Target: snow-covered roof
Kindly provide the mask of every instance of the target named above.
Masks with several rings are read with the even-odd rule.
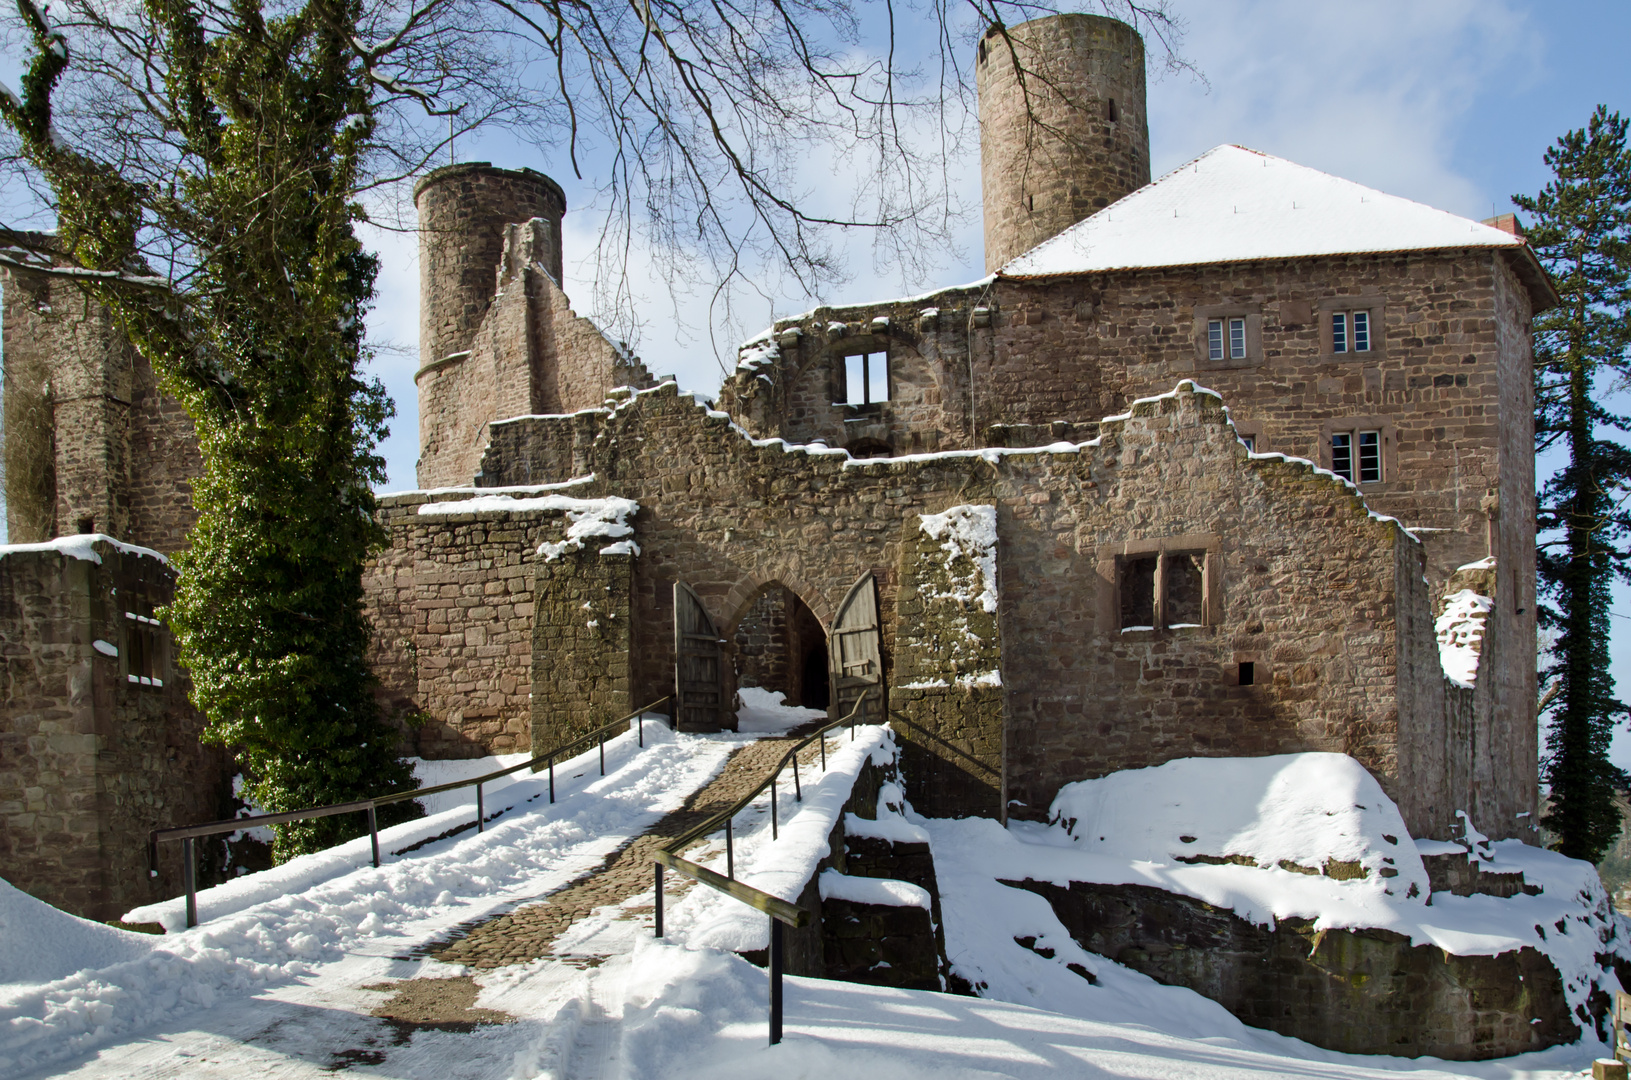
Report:
[[[998,273],[1003,278],[1025,278],[1132,269],[1313,256],[1478,247],[1524,249],[1524,240],[1507,232],[1267,154],[1233,145],[1212,149],[1010,261]]]

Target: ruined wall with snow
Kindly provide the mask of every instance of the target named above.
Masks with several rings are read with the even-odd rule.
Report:
[[[941,512],[908,518],[902,547],[895,671],[890,686],[890,712],[905,724],[896,724],[917,811],[933,816],[949,816],[976,808],[990,816],[1001,816],[1003,725],[1002,641],[999,631],[997,506],[957,504]]]

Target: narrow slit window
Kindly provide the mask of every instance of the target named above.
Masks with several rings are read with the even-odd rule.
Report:
[[[1223,319],[1213,319],[1208,321],[1208,353],[1210,360],[1217,361],[1224,359],[1224,332]]]
[[[1204,624],[1204,555],[1200,553],[1170,553],[1165,560],[1165,604],[1164,623],[1168,628],[1196,627]]]
[[[1231,318],[1229,322],[1229,346],[1231,359],[1243,359],[1247,356],[1246,347],[1245,318]]]
[[[1122,631],[1139,630],[1153,630],[1155,621],[1154,590],[1158,558],[1154,555],[1126,559],[1121,565],[1120,580],[1120,623]]]
[[[1238,673],[1238,685],[1245,686],[1253,685],[1255,681],[1255,666],[1254,662],[1239,662]]]
[[[1115,123],[1119,121],[1119,111],[1115,98],[1110,98],[1108,101],[1108,110],[1107,108],[1108,119],[1111,123]]]
[[[1376,431],[1361,431],[1357,433],[1358,451],[1358,482],[1362,484],[1371,483],[1379,483],[1382,479],[1382,467],[1380,449],[1380,433]]]
[[[1344,479],[1353,481],[1352,440],[1352,433],[1333,433],[1331,437],[1331,453],[1332,471]]]
[[[1332,352],[1339,354],[1346,353],[1348,349],[1348,322],[1346,313],[1336,312],[1331,314]]]

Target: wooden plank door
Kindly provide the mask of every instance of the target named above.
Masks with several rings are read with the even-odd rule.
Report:
[[[880,627],[876,586],[873,574],[869,570],[853,585],[839,609],[829,636],[829,675],[832,699],[830,715],[837,719],[847,715],[861,696],[865,695],[867,719],[872,723],[881,723],[886,715]]]
[[[675,581],[674,590],[676,679],[676,725],[680,731],[717,731],[730,725],[724,723],[728,703],[723,700],[723,643],[714,623],[694,591],[682,582]]]

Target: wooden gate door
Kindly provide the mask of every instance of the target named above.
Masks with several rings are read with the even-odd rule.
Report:
[[[831,716],[838,718],[848,715],[859,697],[865,694],[867,720],[871,723],[882,723],[886,715],[880,627],[876,587],[873,575],[869,570],[852,587],[839,609],[829,639],[829,675],[832,695]]]
[[[674,589],[676,678],[676,726],[680,731],[718,731],[727,726],[724,715],[729,704],[723,700],[723,643],[712,620],[695,593],[685,583],[676,581]]]

